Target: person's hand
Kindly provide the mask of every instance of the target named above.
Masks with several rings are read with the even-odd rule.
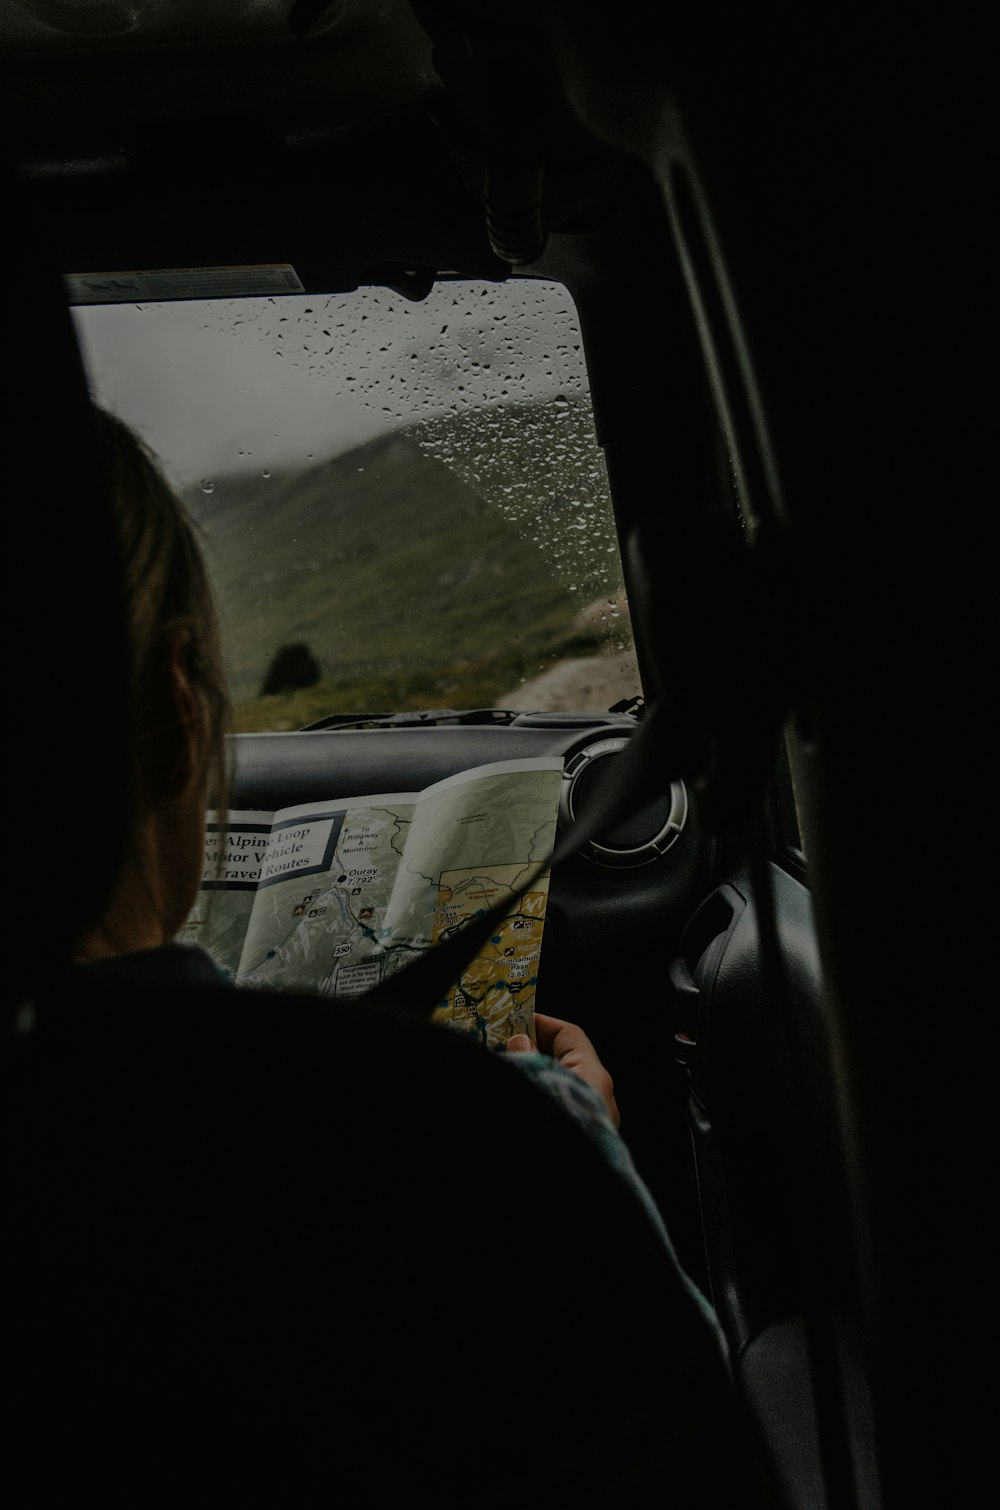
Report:
[[[614,1095],[613,1079],[600,1060],[593,1045],[581,1028],[570,1022],[535,1012],[534,1017],[538,1050],[550,1056],[596,1089],[606,1104],[614,1128],[620,1127],[620,1117]],[[536,1047],[526,1034],[512,1035],[507,1044],[507,1053],[536,1053]]]

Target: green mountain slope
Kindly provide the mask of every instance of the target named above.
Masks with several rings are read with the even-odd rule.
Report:
[[[210,497],[193,487],[185,497],[207,533],[208,553],[220,600],[237,729],[294,727],[327,713],[488,704],[555,656],[594,653],[597,640],[574,634],[572,624],[580,603],[556,578],[536,544],[452,471],[404,434],[395,433],[295,474],[217,477]],[[258,696],[269,662],[282,645],[303,641],[321,666],[321,681],[310,689],[263,699]]]

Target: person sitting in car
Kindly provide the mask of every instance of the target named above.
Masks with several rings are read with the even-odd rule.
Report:
[[[4,1344],[17,1386],[8,1420],[12,1501],[45,1504],[91,1497],[105,1504],[431,1504],[456,1510],[650,1503],[663,1492],[752,1507],[759,1502],[738,1456],[713,1452],[716,1440],[741,1441],[721,1334],[712,1312],[678,1265],[661,1218],[622,1141],[612,1078],[579,1026],[538,1013],[538,1046],[519,1035],[501,1057],[411,1013],[234,989],[200,947],[175,942],[202,882],[206,809],[225,809],[227,702],[218,621],[198,532],[143,445],[119,419],[95,412],[102,464],[111,488],[125,590],[134,757],[126,841],[108,902],[80,933],[68,981],[23,1008],[8,1100],[8,1293],[16,1297]]]
[[[130,643],[131,695],[138,732],[130,839],[105,911],[80,939],[75,953],[78,965],[128,958],[132,969],[167,971],[171,979],[215,982],[216,969],[208,954],[194,945],[173,943],[196,898],[203,871],[206,810],[226,808],[227,776],[225,738],[228,721],[228,701],[217,610],[196,523],[166,481],[150,451],[122,420],[95,406],[95,420],[108,473],[121,550]],[[545,1055],[595,1092],[601,1116],[617,1130],[620,1120],[611,1078],[586,1034],[577,1025],[536,1013],[539,1042]],[[537,1048],[524,1034],[508,1042],[508,1052],[521,1062]],[[580,1116],[595,1100],[563,1093],[562,1101]],[[555,1082],[542,1071],[537,1077],[549,1087]],[[153,949],[156,957],[135,958]]]

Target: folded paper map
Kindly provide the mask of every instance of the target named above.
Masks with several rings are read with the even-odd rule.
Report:
[[[515,891],[553,848],[563,764],[559,757],[498,762],[454,775],[417,793],[392,793],[303,804],[271,812],[248,810],[208,815],[203,888],[178,940],[202,945],[239,987],[295,990],[340,999],[360,996]],[[542,869],[436,1008],[435,1016],[500,1049],[514,1032],[533,1033],[534,1000],[548,889],[548,870]]]

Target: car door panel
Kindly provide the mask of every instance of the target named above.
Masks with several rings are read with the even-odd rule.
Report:
[[[826,1506],[828,1488],[816,1420],[830,1421],[829,1400],[820,1413],[815,1402],[835,1374],[844,1402],[842,1424],[854,1461],[872,1468],[871,1408],[859,1340],[857,1298],[850,1288],[846,1241],[852,1225],[836,1157],[837,1108],[831,1067],[835,1062],[810,891],[801,879],[770,861],[761,867],[742,866],[711,891],[688,919],[671,973],[678,1053],[688,1077],[690,1129],[710,1290],[733,1354],[735,1376],[788,1506]]]

